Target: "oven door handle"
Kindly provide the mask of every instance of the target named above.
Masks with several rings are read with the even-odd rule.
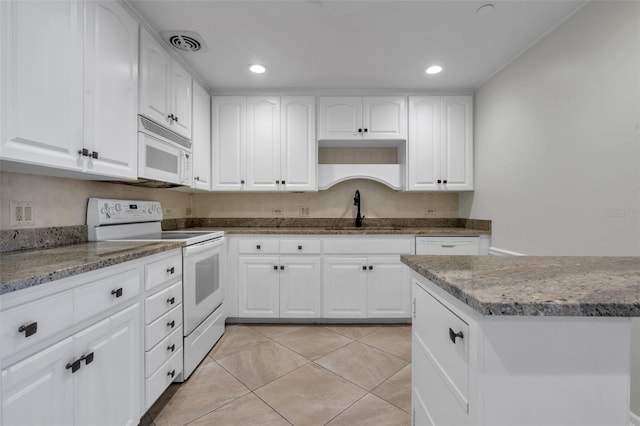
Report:
[[[222,247],[225,243],[225,238],[221,237],[212,241],[207,241],[189,246],[185,247],[183,254],[186,257],[198,254],[217,247]]]

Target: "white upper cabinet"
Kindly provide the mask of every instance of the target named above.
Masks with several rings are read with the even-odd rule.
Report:
[[[376,97],[319,97],[319,132],[318,139],[325,140],[346,140],[383,139],[387,140],[406,139],[407,127],[406,104],[406,98],[402,96],[382,96]]]
[[[2,100],[2,137],[0,154],[3,158],[31,164],[46,165],[63,169],[81,171],[83,167],[83,158],[77,154],[83,147],[83,1],[33,1],[0,1],[2,23],[1,27]]]
[[[211,105],[210,95],[198,84],[194,80],[193,85],[193,120],[192,137],[193,179],[192,187],[197,189],[206,190],[211,190],[211,115],[210,111]]]
[[[139,113],[175,132],[191,140],[192,98],[192,78],[184,69],[145,29],[140,28],[140,98]]]
[[[315,96],[286,96],[281,98],[281,143],[280,150],[281,154],[280,173],[281,183],[284,189],[291,191],[317,191],[317,156],[315,106]]]
[[[212,172],[212,189],[219,191],[237,191],[242,190],[244,185],[246,138],[246,98],[241,96],[213,96],[211,100],[211,122],[212,158],[211,162]]]
[[[247,97],[247,117],[246,184],[245,189],[258,191],[267,190],[274,191],[279,189],[281,184],[280,179],[280,101],[279,97]]]
[[[315,98],[304,96],[275,97],[269,96],[224,96],[212,98],[212,171],[213,177],[212,190],[283,191],[317,191],[317,152],[315,138]]]
[[[137,57],[138,35],[137,24],[120,5],[114,2],[48,1],[5,1],[0,3],[2,24],[2,139],[0,143],[0,157],[11,162],[8,169],[31,170],[17,164],[27,164],[46,169],[45,174],[83,176],[86,172],[96,177],[131,178],[137,176],[137,161],[135,116],[137,109]]]
[[[471,96],[417,96],[409,98],[409,115],[408,164],[407,189],[418,191],[461,191],[473,189],[473,117]]]
[[[137,116],[138,94],[138,24],[121,6],[114,2],[85,2],[85,15],[87,20],[85,44],[85,110],[84,147],[93,153],[98,153],[97,158],[89,157],[86,170],[99,174],[114,175],[135,179],[137,175]]]

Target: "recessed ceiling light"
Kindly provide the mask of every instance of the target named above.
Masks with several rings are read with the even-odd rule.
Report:
[[[265,73],[267,69],[266,66],[259,64],[251,64],[249,65],[248,66],[249,70],[254,73],[259,74]]]
[[[494,5],[489,3],[487,3],[476,10],[476,13],[479,15],[487,15],[492,13],[494,9]]]
[[[426,73],[431,75],[440,73],[443,69],[442,66],[436,65],[431,65],[433,66],[429,66],[426,70]]]

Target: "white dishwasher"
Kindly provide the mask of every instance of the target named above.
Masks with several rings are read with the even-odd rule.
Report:
[[[479,237],[446,237],[442,236],[434,237],[426,237],[416,236],[416,255],[479,255],[481,254]]]

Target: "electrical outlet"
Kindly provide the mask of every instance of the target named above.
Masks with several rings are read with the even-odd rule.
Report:
[[[273,208],[272,211],[272,215],[275,216],[282,216],[284,213],[282,208]]]
[[[308,217],[310,214],[310,208],[307,206],[300,206],[299,211],[299,216],[304,217]]]
[[[170,215],[172,212],[173,211],[169,208],[165,208],[164,210],[164,214],[166,215]]]
[[[432,208],[425,208],[425,215],[428,216],[435,216],[436,214],[436,209]]]
[[[185,210],[186,215],[189,216],[192,214],[192,209],[189,207],[188,206]]]
[[[14,226],[18,227],[23,226],[34,226],[35,224],[34,212],[33,203],[30,201],[10,201],[10,226]]]

